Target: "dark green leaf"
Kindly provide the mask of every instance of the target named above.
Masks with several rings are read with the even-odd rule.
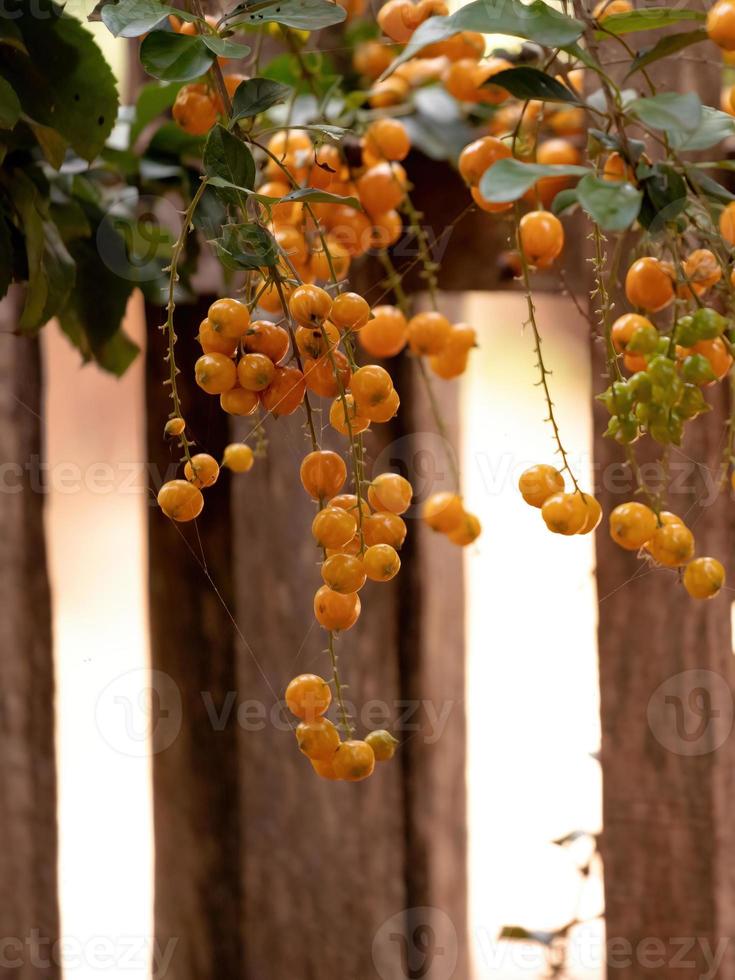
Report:
[[[645,143],[642,141],[628,138],[624,147],[622,142],[617,135],[593,128],[588,129],[588,136],[590,145],[597,144],[606,149],[615,151],[624,154],[624,149],[630,152],[633,162],[637,161],[645,149]]]
[[[687,189],[684,179],[671,167],[661,164],[657,164],[646,170],[640,165],[638,169],[640,186],[644,196],[639,217],[639,222],[653,234],[662,231],[667,223],[674,220],[685,208],[687,201]]]
[[[127,336],[121,327],[108,341],[93,350],[94,358],[102,368],[118,377],[122,376],[140,352],[139,346]]]
[[[167,17],[169,13],[179,14],[174,8],[163,5],[156,0],[119,0],[119,2],[107,2],[98,9],[99,17],[115,37],[133,38],[147,33],[160,25]]]
[[[12,47],[25,54],[28,53],[22,36],[18,27],[15,22],[6,17],[0,17],[0,45],[6,45]]]
[[[15,89],[25,113],[39,124],[57,130],[61,137],[85,160],[92,160],[100,153],[117,117],[118,101],[115,81],[112,71],[89,31],[68,14],[60,15],[60,9],[42,0],[38,0],[15,22],[20,30],[29,53],[29,58],[13,48],[4,49],[2,75]]]
[[[680,151],[696,151],[710,148],[735,133],[735,119],[727,113],[707,106],[703,106],[701,122],[693,132],[685,133],[671,133],[671,141],[674,147]]]
[[[7,130],[12,130],[20,118],[21,112],[21,104],[13,88],[5,79],[0,76],[0,129]]]
[[[496,203],[500,203],[517,200],[540,179],[547,177],[561,177],[565,176],[582,177],[590,172],[588,168],[572,165],[544,165],[527,163],[511,158],[499,161],[488,169],[480,180],[480,192],[486,200]]]
[[[171,158],[178,160],[185,155],[201,156],[203,144],[203,138],[185,133],[179,126],[172,122],[165,122],[156,129],[146,150],[146,155],[164,158],[169,163]]]
[[[135,108],[135,114],[130,132],[130,145],[134,144],[140,134],[147,125],[172,106],[181,87],[180,82],[162,83],[155,81],[142,86],[139,92]]]
[[[251,152],[245,144],[223,126],[218,124],[210,132],[204,150],[203,160],[204,170],[208,177],[219,177],[235,187],[250,188],[254,186],[256,175],[256,167]],[[220,189],[220,196],[225,200],[235,204],[239,202],[241,195],[230,187]]]
[[[687,32],[667,35],[659,39],[652,47],[639,52],[625,76],[626,79],[639,70],[661,59],[669,56],[694,44],[707,40],[708,36],[704,28]]]
[[[545,46],[556,47],[572,44],[582,34],[583,24],[579,21],[566,16],[540,0],[535,0],[527,5],[517,0],[474,0],[447,17],[433,17],[424,22],[415,32],[403,51],[384,74],[386,78],[400,65],[412,58],[425,47],[466,30],[494,34],[505,34],[524,38]]]
[[[604,23],[598,33],[598,37],[603,37],[607,34],[621,35],[628,33],[663,28],[682,21],[704,21],[707,17],[702,11],[691,9],[680,9],[659,7],[644,9],[632,10],[626,13],[610,14],[604,18]]]
[[[238,4],[226,17],[227,26],[233,27],[239,24],[254,26],[265,23],[277,23],[300,30],[315,31],[343,22],[346,18],[346,10],[332,0],[259,0]]]
[[[551,205],[552,214],[559,215],[569,210],[578,204],[576,188],[567,188],[557,193]]]
[[[230,270],[252,269],[277,265],[279,254],[278,246],[272,235],[262,226],[254,224],[233,224],[224,226],[221,237],[212,242],[223,265]]]
[[[583,209],[599,227],[606,231],[620,232],[629,229],[637,217],[641,207],[642,193],[629,182],[616,182],[605,180],[594,174],[588,174],[579,181],[576,188],[577,200]]]
[[[498,72],[489,79],[492,84],[501,86],[517,98],[525,100],[531,99],[549,102],[568,103],[580,103],[577,95],[564,85],[551,76],[537,68],[529,66],[521,66]]]
[[[291,87],[266,78],[256,77],[241,82],[234,94],[232,102],[232,121],[254,117],[266,111],[274,105],[284,102],[290,95],[292,91]]]
[[[190,81],[205,74],[214,60],[214,56],[200,36],[183,35],[165,31],[153,31],[143,41],[140,48],[140,60],[146,71],[155,78],[166,81]]]
[[[244,44],[213,34],[207,32],[201,35],[203,41],[210,50],[220,57],[236,59],[245,57],[250,53],[251,48]]]
[[[39,123],[27,116],[23,115],[23,120],[32,131],[38,143],[44,157],[52,167],[58,170],[63,164],[68,146],[67,142],[56,129]]]
[[[652,128],[664,130],[671,134],[692,134],[700,125],[702,118],[702,105],[698,96],[692,92],[684,94],[666,92],[650,97],[637,99],[628,106],[628,113]]]
[[[720,183],[693,167],[688,167],[686,171],[689,181],[708,197],[718,202],[727,204],[735,199],[735,195],[728,190]]]

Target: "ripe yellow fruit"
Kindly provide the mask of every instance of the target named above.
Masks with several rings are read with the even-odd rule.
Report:
[[[686,567],[683,578],[685,588],[691,597],[698,599],[711,599],[718,593],[725,583],[725,569],[719,561],[710,557],[700,557],[690,562]]]
[[[525,470],[521,475],[518,483],[519,489],[525,501],[532,506],[541,508],[547,499],[553,495],[563,492],[565,485],[563,475],[555,468],[547,464],[537,464]]]
[[[422,512],[423,521],[433,530],[445,534],[450,534],[458,529],[464,518],[465,513],[460,495],[449,492],[440,492],[432,495],[425,501]]]
[[[165,515],[171,519],[180,522],[186,522],[195,519],[202,511],[204,504],[203,496],[200,489],[186,480],[177,479],[169,481],[162,486],[157,497],[158,504]]]
[[[690,562],[694,555],[695,543],[693,534],[683,523],[666,523],[659,526],[645,546],[655,561],[666,567],[674,568],[682,566]]]
[[[333,767],[337,778],[349,781],[360,781],[370,776],[374,770],[375,764],[375,754],[368,742],[356,740],[349,740],[340,744],[334,756]]]
[[[185,478],[199,488],[208,487],[215,483],[219,474],[219,466],[215,459],[209,454],[202,453],[193,455],[190,460],[185,465]]]
[[[651,539],[656,531],[658,524],[655,513],[648,507],[640,502],[632,501],[617,506],[610,514],[610,535],[615,542],[626,550],[637,551]]]
[[[548,528],[554,533],[570,536],[579,533],[585,526],[589,516],[588,508],[580,493],[556,493],[545,500],[541,508],[542,517]]]
[[[367,548],[363,557],[363,564],[367,577],[373,581],[382,582],[388,582],[397,575],[400,569],[401,561],[395,549],[387,544],[378,544]]]
[[[249,471],[252,467],[254,463],[254,453],[250,446],[242,443],[234,443],[228,445],[225,449],[223,455],[223,465],[236,473],[244,473]]]
[[[375,760],[379,762],[390,760],[395,754],[396,749],[399,743],[390,733],[384,730],[376,730],[371,732],[366,736],[365,741],[374,752]]]

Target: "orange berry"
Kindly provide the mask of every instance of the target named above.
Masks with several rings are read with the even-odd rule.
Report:
[[[340,507],[349,511],[355,516],[356,522],[358,519],[357,515],[358,509],[358,495],[347,493],[337,495],[330,500],[329,505],[333,507]],[[370,515],[371,511],[369,506],[363,497],[360,503],[360,509],[364,517]]]
[[[217,462],[211,455],[204,453],[194,454],[186,463],[184,470],[186,479],[195,486],[199,488],[209,487],[215,483],[219,474],[219,466]]]
[[[389,761],[395,754],[396,749],[399,743],[390,733],[384,730],[376,730],[369,733],[365,739],[366,744],[373,750],[376,762]]]
[[[527,261],[533,265],[543,268],[551,264],[562,251],[564,244],[564,233],[562,224],[556,216],[547,211],[533,211],[524,215],[521,219],[519,227],[520,244]]]
[[[411,140],[405,127],[398,119],[383,118],[372,122],[365,133],[365,146],[375,157],[391,161],[401,161],[407,156],[411,148]]]
[[[260,403],[256,392],[250,391],[238,386],[220,394],[220,405],[223,411],[230,415],[243,416],[247,416],[253,414]]]
[[[422,519],[432,530],[446,534],[451,534],[461,525],[464,517],[464,510],[461,499],[457,494],[449,492],[440,492],[432,495],[425,501],[422,511]]]
[[[368,546],[380,544],[388,544],[399,550],[405,539],[407,531],[405,523],[399,515],[388,512],[377,512],[368,516],[363,519],[363,530],[365,542]]]
[[[232,338],[239,340],[248,328],[250,321],[250,316],[247,306],[230,297],[215,301],[208,309],[208,320],[213,330],[225,337]]]
[[[453,531],[448,534],[448,539],[455,544],[461,546],[466,546],[474,542],[481,535],[481,525],[479,520],[475,515],[466,512],[463,516],[462,523]]]
[[[601,0],[594,8],[592,13],[594,18],[599,22],[601,22],[610,15],[627,13],[633,10],[633,6],[630,0]]]
[[[706,26],[707,33],[713,42],[726,51],[735,51],[735,3],[731,0],[717,0],[709,10],[707,15]]]
[[[318,545],[324,548],[339,549],[351,541],[357,530],[356,520],[347,510],[336,507],[325,507],[316,514],[312,523],[312,533]]]
[[[670,304],[674,298],[674,287],[673,278],[668,267],[657,259],[653,257],[644,257],[637,260],[629,269],[626,276],[625,285],[626,296],[630,304],[651,312],[658,312]]]
[[[401,352],[407,343],[407,321],[402,312],[396,307],[384,305],[373,308],[373,316],[359,332],[358,339],[361,346],[368,354],[377,357],[385,358],[394,356]]]
[[[367,578],[363,562],[359,557],[345,554],[334,554],[326,559],[322,565],[321,572],[323,581],[332,591],[342,594],[350,594],[355,593],[363,587]]]
[[[332,307],[332,299],[326,291],[317,286],[310,284],[306,284],[296,288],[292,294],[289,303],[290,312],[296,322],[303,326],[312,327],[319,326],[329,317]]]
[[[290,711],[296,716],[307,721],[311,721],[323,715],[328,709],[332,699],[331,691],[327,683],[320,676],[312,674],[301,674],[290,681],[285,693],[285,700]]]
[[[313,769],[320,777],[332,781],[338,781],[339,779],[334,770],[334,755],[330,759],[324,760],[319,760],[311,759],[310,762]]]
[[[199,85],[186,85],[179,90],[172,108],[172,117],[179,127],[189,134],[195,136],[205,135],[213,127],[217,120],[217,104],[205,86]]]
[[[518,486],[524,500],[533,507],[541,508],[547,499],[555,494],[563,493],[565,484],[563,475],[555,468],[547,464],[537,464],[525,470],[520,476]]]
[[[383,368],[378,365],[367,365],[358,369],[352,377],[351,382],[351,391],[360,414],[369,418],[369,410],[383,402],[387,399],[393,389],[393,384],[390,374]]]
[[[611,328],[611,339],[614,349],[619,353],[623,353],[635,332],[641,328],[649,329],[654,327],[649,319],[638,314],[630,314],[624,314],[616,319]]]
[[[452,327],[450,322],[444,315],[430,310],[429,312],[420,313],[410,319],[407,326],[407,336],[409,346],[413,353],[421,355],[434,355],[440,353],[448,341]]]
[[[397,207],[402,201],[405,195],[407,179],[405,172],[399,163],[382,162],[368,169],[357,181],[357,189],[360,201],[367,212],[373,214],[382,214]]]
[[[168,437],[178,437],[184,433],[186,425],[184,419],[180,417],[174,417],[167,421],[164,428],[164,434]]]
[[[364,431],[369,428],[370,420],[358,415],[354,399],[351,393],[346,393],[343,402],[342,396],[335,398],[330,408],[329,421],[333,428],[341,434],[347,436],[351,431],[353,435]],[[345,413],[345,402],[347,409]]]
[[[657,527],[653,535],[646,544],[647,549],[655,561],[664,566],[674,568],[687,564],[694,556],[695,545],[693,533],[682,522],[674,523],[669,522]]]
[[[333,766],[334,772],[337,778],[350,782],[360,781],[368,777],[373,773],[375,765],[375,756],[372,747],[364,741],[354,740],[342,742],[334,755]],[[395,0],[389,0],[390,4]]]
[[[327,320],[321,327],[297,327],[295,334],[296,345],[303,356],[317,359],[338,345],[340,338],[339,330]]]
[[[178,522],[186,522],[194,519],[200,515],[204,505],[204,500],[200,489],[186,480],[176,479],[163,484],[158,494],[157,499],[160,508],[167,517]]]
[[[558,533],[567,536],[579,533],[585,525],[589,516],[587,507],[582,498],[581,494],[560,492],[554,494],[546,499],[541,508],[542,517],[548,528],[554,533]]]
[[[371,214],[371,229],[369,243],[370,249],[387,249],[400,238],[403,228],[403,222],[400,213],[393,209],[380,214]]]
[[[357,73],[371,80],[377,79],[391,64],[396,53],[390,46],[375,40],[368,40],[357,45],[353,55],[353,64]]]
[[[271,360],[263,354],[249,353],[241,358],[237,366],[237,374],[240,385],[245,389],[256,392],[264,390],[272,382],[275,371],[275,366]]]
[[[214,353],[205,354],[198,358],[195,364],[195,381],[205,391],[210,394],[221,394],[233,388],[237,379],[237,373],[235,364],[232,359],[223,354]]]
[[[346,356],[339,351],[335,350],[328,356],[324,356],[316,360],[308,359],[304,364],[304,375],[307,388],[322,397],[332,398],[347,388],[350,384],[351,372],[350,366]]]
[[[701,599],[711,599],[720,591],[725,582],[725,569],[719,561],[710,557],[701,557],[693,560],[686,567],[683,578],[684,585],[688,593],[692,598]]]
[[[382,423],[387,422],[397,414],[400,404],[400,399],[396,390],[394,388],[385,400],[375,405],[364,405],[360,406],[361,414],[371,422]]]
[[[373,581],[384,582],[391,580],[398,574],[401,564],[397,551],[389,544],[379,544],[368,547],[363,557],[363,563],[367,577]]]
[[[314,278],[326,281],[333,279],[338,280],[345,278],[349,271],[351,260],[350,254],[344,246],[330,234],[324,236],[328,250],[328,255],[318,239],[311,254],[309,269]]]
[[[305,390],[305,383],[303,374],[298,368],[291,366],[285,367],[276,367],[272,383],[260,395],[261,402],[266,410],[276,417],[291,414],[296,411],[304,400]]]
[[[620,153],[616,152],[612,152],[606,159],[604,164],[602,177],[608,181],[628,181],[635,184],[635,177],[633,169],[626,162]]]
[[[251,322],[242,337],[242,343],[244,350],[248,353],[254,353],[263,354],[275,364],[279,363],[287,354],[289,347],[289,336],[285,329],[268,320],[257,320]]]
[[[619,505],[611,512],[609,520],[611,537],[620,546],[627,550],[636,551],[645,545],[653,536],[658,526],[655,513],[647,506],[639,502],[634,501]]]
[[[510,148],[498,139],[491,136],[487,136],[474,141],[466,146],[460,154],[458,165],[461,176],[468,185],[472,187],[476,186],[486,171],[497,161],[511,156]]]
[[[419,23],[414,6],[409,0],[389,0],[377,12],[377,22],[384,34],[399,44],[404,44],[409,40]]]
[[[584,535],[590,533],[595,530],[600,523],[602,518],[602,507],[594,496],[588,493],[584,494],[583,501],[586,507],[587,516],[584,524],[577,533]]]
[[[299,750],[312,760],[325,761],[331,760],[340,743],[339,733],[333,723],[327,718],[321,717],[312,721],[302,722],[297,726],[296,734]]]
[[[341,456],[330,450],[318,450],[310,453],[303,459],[300,468],[300,476],[303,487],[313,499],[328,499],[336,495],[341,489],[346,481],[347,475],[345,463]]]
[[[360,330],[367,324],[370,314],[370,307],[364,298],[355,292],[346,292],[338,295],[333,302],[330,318],[331,322],[343,332]]]
[[[243,443],[232,443],[225,447],[223,454],[223,465],[235,473],[244,473],[249,471],[254,464],[254,453],[250,446]]]
[[[688,282],[682,289],[684,297],[688,297],[692,292],[697,295],[701,295],[718,282],[722,275],[722,271],[715,255],[708,249],[696,249],[688,255],[682,264],[682,270]]]
[[[206,318],[201,322],[197,338],[201,346],[204,353],[220,353],[229,356],[234,355],[238,344],[238,339],[233,337],[227,337],[213,329],[209,319]]]
[[[405,513],[411,505],[413,494],[413,488],[408,480],[396,473],[386,472],[375,477],[368,489],[368,502],[375,511],[387,511],[399,515]]]
[[[725,343],[721,336],[713,339],[698,341],[691,349],[693,353],[701,354],[708,360],[717,380],[720,380],[726,376],[732,366],[733,360]]]
[[[318,623],[324,628],[331,631],[340,631],[350,629],[355,623],[359,617],[361,609],[360,597],[355,593],[349,594],[336,593],[324,584],[317,591],[314,598],[314,613]]]
[[[402,78],[394,74],[388,78],[376,83],[370,91],[369,101],[372,108],[382,108],[402,104],[407,98],[410,91],[410,84]]]

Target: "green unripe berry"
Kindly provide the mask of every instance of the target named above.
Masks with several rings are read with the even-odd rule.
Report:
[[[641,402],[647,402],[651,397],[653,387],[651,379],[645,371],[640,371],[633,375],[628,380],[628,386],[633,395],[634,399]]]
[[[676,367],[673,361],[664,356],[658,355],[650,361],[647,369],[650,377],[654,385],[658,385],[665,389],[670,387],[676,377]]]
[[[698,339],[694,324],[694,318],[689,314],[678,319],[675,328],[675,334],[676,342],[682,346],[687,347],[691,347]]]
[[[715,380],[716,378],[708,359],[700,354],[687,355],[681,366],[681,376],[684,381],[691,384],[700,385],[708,383]]]
[[[692,325],[698,340],[713,339],[719,336],[724,332],[726,325],[726,321],[724,317],[715,310],[710,308],[700,308],[694,313]]]
[[[626,347],[626,351],[642,354],[650,354],[657,350],[660,336],[656,328],[651,325],[645,325],[637,328],[633,333]]]

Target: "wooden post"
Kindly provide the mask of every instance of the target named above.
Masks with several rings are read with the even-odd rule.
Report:
[[[0,305],[0,509],[0,536],[4,550],[0,573],[0,794],[0,967],[21,980],[43,977],[53,980],[61,975],[57,956],[52,953],[58,938],[56,774],[54,743],[54,674],[52,652],[50,600],[43,523],[44,490],[40,484],[41,434],[41,375],[37,340],[15,336],[22,297],[13,289]]]

